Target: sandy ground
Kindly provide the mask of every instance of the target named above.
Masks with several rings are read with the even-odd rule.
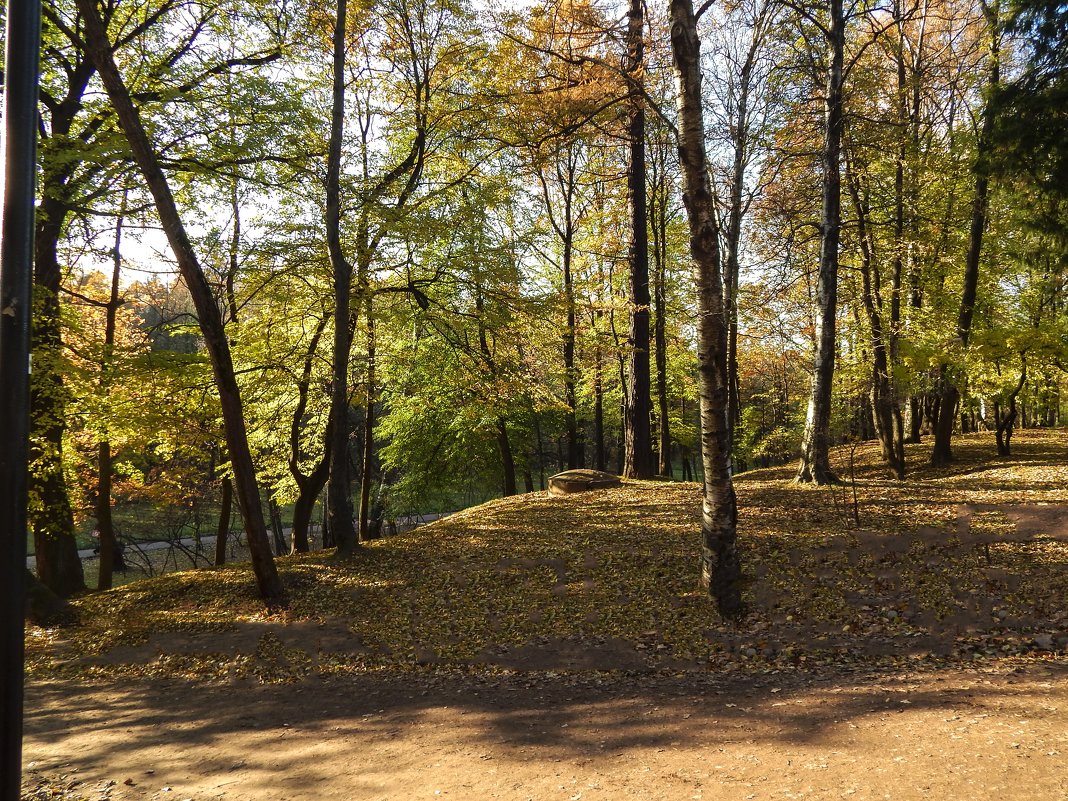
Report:
[[[895,675],[717,677],[706,673],[551,672],[451,673],[434,671],[310,677],[295,684],[273,686],[242,682],[205,685],[176,680],[90,683],[41,682],[28,687],[25,756],[27,787],[44,775],[80,781],[77,792],[89,799],[204,799],[293,801],[319,799],[639,799],[937,799],[1061,801],[1068,798],[1068,666],[1061,660],[1021,667]]]

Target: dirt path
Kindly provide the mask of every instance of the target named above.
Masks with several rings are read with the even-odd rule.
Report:
[[[565,673],[374,673],[344,677],[312,677],[292,685],[270,686],[248,683],[197,685],[177,680],[83,684],[44,682],[29,686],[25,756],[30,786],[37,776],[65,775],[82,783],[76,790],[88,799],[204,799],[292,801],[319,799],[482,799],[594,801],[617,799],[967,799],[1068,800],[1068,667],[1061,659],[1012,671],[927,673],[890,676],[715,678],[711,674]]]

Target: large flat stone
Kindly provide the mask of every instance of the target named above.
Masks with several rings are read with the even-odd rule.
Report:
[[[548,494],[553,495],[564,495],[620,486],[621,481],[618,476],[601,471],[586,469],[576,469],[562,472],[550,477],[548,481]]]

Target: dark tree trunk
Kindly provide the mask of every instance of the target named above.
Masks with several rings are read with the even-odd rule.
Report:
[[[868,319],[871,335],[872,380],[871,397],[871,412],[874,431],[880,442],[883,460],[898,480],[905,478],[905,460],[900,409],[897,404],[890,363],[890,347],[888,341],[891,337],[884,324],[879,275],[874,263],[875,243],[868,225],[869,209],[866,193],[862,191],[861,180],[852,162],[847,159],[847,183],[855,212],[857,227],[857,237],[861,252],[860,269],[862,280],[862,300]],[[864,430],[862,438],[866,438],[868,432]]]
[[[714,215],[715,205],[708,176],[702,101],[700,42],[691,0],[670,0],[671,41],[679,90],[679,154],[683,177],[683,198],[689,222],[690,250],[694,262],[697,291],[699,380],[702,453],[704,464],[704,494],[702,522],[702,575],[722,617],[735,618],[744,613],[740,586],[741,572],[736,543],[736,501],[730,473],[725,362],[727,354],[727,323],[724,312],[719,236]]]
[[[305,553],[310,550],[309,531],[316,500],[320,494],[326,482],[328,461],[324,459],[321,469],[317,469],[298,490],[298,494],[294,504],[292,530],[292,545],[293,553]]]
[[[302,431],[308,403],[315,357],[329,317],[325,314],[318,323],[305,353],[301,376],[298,382],[298,400],[290,419],[290,443],[289,470],[298,488],[298,495],[295,502],[292,535],[292,547],[295,554],[309,551],[309,531],[311,515],[316,501],[327,481],[330,467],[331,439],[331,427],[328,421],[323,438],[323,453],[308,474],[304,473],[300,465]]]
[[[502,466],[502,490],[504,496],[512,496],[517,494],[516,471],[506,423],[504,417],[497,417],[497,437]]]
[[[169,185],[113,58],[110,44],[94,0],[76,0],[84,20],[87,46],[145,181],[154,198],[157,211],[185,283],[195,305],[201,330],[208,350],[219,395],[238,502],[240,506],[260,594],[269,603],[278,603],[284,600],[284,591],[271,554],[245,424],[242,405],[231,356],[220,313],[177,210]]]
[[[76,166],[74,159],[45,161],[41,177],[41,201],[37,210],[34,237],[34,309],[32,323],[33,370],[30,379],[30,429],[28,485],[29,497],[35,501],[28,516],[38,556],[38,571],[43,587],[35,581],[32,586],[66,597],[84,589],[84,578],[77,550],[70,499],[62,468],[63,437],[66,427],[66,393],[63,382],[61,322],[59,313],[60,267],[57,255],[58,243],[80,187],[71,186]],[[66,74],[68,91],[61,101],[47,109],[48,127],[42,126],[42,135],[61,142],[71,137],[75,118],[83,108],[82,98],[95,70],[91,61],[78,53]]]
[[[995,424],[995,435],[998,454],[1002,456],[1009,456],[1011,448],[1011,439],[1014,432],[1014,425],[1018,414],[1017,399],[1027,380],[1027,364],[1024,360],[1018,382],[1008,396],[1008,410],[1003,416],[1000,403],[996,400],[994,404]]]
[[[907,442],[912,443],[920,443],[924,420],[924,415],[925,409],[922,397],[913,397],[909,399],[909,434]]]
[[[605,472],[607,463],[606,458],[604,420],[603,365],[600,345],[598,345],[595,352],[594,397],[594,449],[595,469]]]
[[[546,473],[545,469],[546,457],[545,447],[540,419],[536,411],[532,410],[532,417],[535,440],[537,448],[537,454],[539,481],[539,488],[543,490],[546,489]]]
[[[624,476],[645,479],[653,478],[654,468],[650,422],[650,302],[646,186],[644,94],[642,90],[644,63],[644,0],[630,0],[628,15],[628,69],[631,85],[629,102],[628,143],[630,162],[628,169],[628,202],[631,215],[632,240],[629,259],[629,323],[628,418]]]
[[[373,491],[375,467],[374,460],[374,428],[376,420],[375,398],[377,393],[376,378],[376,331],[373,310],[372,295],[368,292],[365,304],[367,357],[365,403],[366,410],[364,420],[358,538],[362,542],[371,538],[370,523],[371,495]]]
[[[327,507],[330,534],[339,556],[346,557],[354,554],[357,547],[357,534],[354,527],[349,471],[349,416],[348,373],[350,349],[349,319],[352,271],[342,252],[340,236],[340,183],[344,114],[347,0],[337,0],[336,15],[333,37],[333,76],[331,124],[326,191],[326,236],[333,274],[334,294],[334,326],[330,418],[330,464]]]
[[[566,409],[567,457],[567,468],[573,469],[582,467],[584,462],[583,446],[577,419],[577,395],[576,391],[577,373],[575,356],[576,350],[576,307],[572,269],[572,246],[570,228],[565,238],[563,260],[563,274],[566,311],[566,328],[564,338],[564,389]]]
[[[658,475],[672,476],[671,442],[668,393],[665,320],[666,306],[664,296],[663,275],[662,271],[658,271],[660,279],[657,284],[656,293],[656,321],[655,325],[656,369],[657,376],[656,383],[659,420],[658,455]]]
[[[825,122],[822,160],[823,172],[823,193],[821,223],[821,249],[817,285],[817,337],[812,385],[802,442],[802,454],[796,480],[803,483],[827,484],[838,480],[831,469],[829,459],[831,408],[836,349],[837,281],[841,219],[840,154],[843,125],[843,99],[845,25],[842,0],[828,0],[829,24],[827,30],[828,62],[825,91]]]
[[[728,421],[729,439],[733,453],[734,433],[741,415],[739,389],[737,351],[738,329],[738,291],[743,217],[747,210],[743,200],[746,170],[750,162],[750,95],[753,89],[754,73],[762,45],[767,34],[767,20],[771,5],[767,5],[755,21],[750,45],[737,77],[737,94],[733,116],[730,122],[733,152],[726,224],[723,238],[725,249],[724,302],[728,321],[726,371],[725,379],[728,392]]]
[[[284,537],[284,530],[281,515],[281,510],[272,493],[270,492],[268,500],[268,508],[271,528],[273,536],[275,553],[282,556],[290,551]]]
[[[989,206],[989,166],[986,162],[989,156],[995,119],[992,104],[988,101],[983,111],[982,124],[978,140],[968,248],[966,256],[961,299],[957,325],[957,336],[962,348],[967,349],[977,296],[980,259]],[[935,439],[931,456],[932,467],[948,464],[953,459],[951,443],[954,420],[954,410],[960,397],[957,381],[949,364],[943,364],[941,369],[942,391],[940,413],[935,424]],[[991,36],[990,63],[987,91],[992,93],[1000,83],[1000,37],[997,4],[984,5]]]
[[[31,379],[31,404],[30,489],[37,502],[31,517],[38,577],[45,586],[60,597],[68,597],[86,588],[74,533],[73,514],[63,470],[63,437],[66,426],[66,393],[62,381],[59,305],[57,295],[38,280],[35,289],[36,312],[33,322],[34,369]],[[58,285],[58,263],[55,276]]]
[[[506,418],[502,415],[497,415],[497,436],[498,448],[501,460],[502,480],[502,492],[505,497],[517,494],[516,472],[513,454],[509,439]],[[475,281],[475,301],[477,316],[479,349],[483,360],[491,376],[497,377],[498,369],[494,353],[491,347],[485,319],[485,302],[480,274],[476,270]]]
[[[667,339],[666,335],[667,295],[666,281],[668,224],[666,206],[669,196],[665,175],[659,174],[657,180],[651,214],[652,220],[654,267],[654,340],[657,402],[659,421],[658,444],[658,475],[672,476],[671,446],[667,370]]]
[[[85,588],[84,577],[75,539],[73,514],[63,468],[63,440],[66,427],[66,390],[63,384],[62,345],[59,299],[61,272],[57,252],[57,245],[68,210],[64,203],[46,196],[40,206],[35,234],[34,294],[34,313],[32,323],[33,369],[30,380],[30,403],[31,407],[29,493],[37,501],[31,507],[30,522],[33,533],[38,578],[50,591],[65,599]]]
[[[952,453],[950,447],[951,439],[955,425],[957,407],[960,400],[960,394],[954,382],[950,377],[948,365],[943,365],[942,372],[942,382],[943,388],[939,397],[938,410],[933,423],[935,441],[932,452],[931,462],[932,466],[940,466],[945,465],[952,461]]]
[[[126,566],[118,544],[113,522],[111,498],[112,488],[112,457],[109,437],[106,426],[98,445],[98,478],[94,502],[99,540],[99,559],[98,590],[106,590],[112,587],[114,569],[124,570]],[[112,272],[109,297],[105,310],[104,350],[100,366],[101,395],[107,399],[111,384],[118,309],[121,303],[119,289],[121,270],[121,242],[127,197],[124,191],[120,212],[116,220],[116,227],[112,258]]]
[[[322,502],[321,530],[322,538],[322,545],[324,549],[335,547],[336,544],[334,540],[333,534],[329,526],[329,511],[328,506],[329,502],[328,491],[323,493]]]
[[[223,478],[221,484],[221,498],[220,513],[216,533],[216,543],[214,565],[219,566],[225,565],[227,557],[228,539],[232,511],[233,491],[233,486],[230,478]]]
[[[577,318],[573,271],[574,242],[576,227],[575,195],[577,191],[578,155],[573,145],[563,147],[558,155],[564,161],[555,163],[554,185],[560,189],[563,207],[558,215],[555,210],[549,186],[551,181],[542,170],[537,173],[549,222],[560,241],[561,249],[561,267],[566,318],[563,346],[565,421],[567,441],[567,468],[572,469],[584,466],[584,449],[577,417],[577,394],[578,372],[576,364]]]

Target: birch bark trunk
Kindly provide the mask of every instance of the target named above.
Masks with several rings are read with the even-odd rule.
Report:
[[[704,490],[702,522],[702,581],[706,584],[722,617],[735,618],[744,612],[740,588],[740,565],[736,544],[737,507],[730,471],[725,360],[727,356],[727,323],[724,306],[719,237],[707,163],[702,102],[700,44],[691,0],[670,0],[671,41],[678,84],[679,125],[679,154],[683,177],[683,199],[687,213],[698,300],[698,340],[701,437],[704,472]]]

